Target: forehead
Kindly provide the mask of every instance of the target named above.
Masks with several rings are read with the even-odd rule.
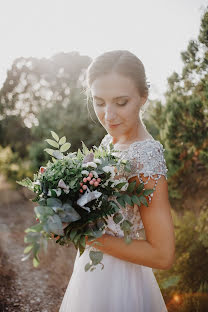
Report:
[[[138,95],[138,91],[137,90],[134,82],[131,78],[115,73],[109,73],[111,74],[106,74],[102,76],[101,76],[94,80],[91,86],[91,91],[92,97],[96,97],[108,99],[112,99],[121,96],[131,96]]]

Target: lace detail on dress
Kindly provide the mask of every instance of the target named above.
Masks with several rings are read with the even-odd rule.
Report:
[[[128,174],[123,172],[119,173],[129,179],[134,176],[138,176],[140,182],[146,184],[148,183],[150,179],[154,179],[155,183],[153,188],[155,191],[158,181],[163,174],[167,181],[167,171],[168,171],[163,153],[165,150],[160,142],[153,138],[141,141],[137,141],[130,144],[128,148],[124,150],[120,150],[114,153],[122,159],[125,159],[130,161],[131,170]],[[126,219],[133,223],[132,232],[131,239],[145,239],[145,233],[144,228],[139,210],[137,205],[131,207],[128,205],[124,208],[118,204],[120,207],[120,211],[124,217]],[[107,218],[109,231],[106,229],[105,233],[114,235],[119,236],[124,236],[119,224],[115,224],[111,216]],[[107,133],[100,143],[102,147],[109,149],[109,145],[112,141],[112,137]],[[148,178],[146,182],[142,181],[141,174]],[[152,194],[148,195],[149,203],[151,202],[154,192]]]

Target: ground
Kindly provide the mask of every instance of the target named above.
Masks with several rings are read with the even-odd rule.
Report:
[[[61,246],[57,245],[54,240],[49,241],[48,251],[46,255],[42,252],[40,256],[41,262],[39,268],[34,268],[32,264],[32,257],[25,261],[20,261],[24,254],[22,250],[27,246],[24,242],[24,229],[36,223],[33,207],[36,205],[28,199],[34,197],[33,193],[28,191],[24,188],[18,191],[14,189],[0,175],[0,312],[8,311],[12,312],[16,311],[21,312],[58,312],[66,288],[71,276],[77,251],[73,245],[69,247]]]

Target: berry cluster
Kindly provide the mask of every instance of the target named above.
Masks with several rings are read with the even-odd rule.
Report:
[[[96,187],[100,184],[101,180],[100,178],[93,178],[93,174],[91,171],[88,176],[89,177],[84,177],[83,180],[83,182],[80,182],[81,189],[80,187],[80,193],[84,193],[82,192],[87,189],[87,183],[89,182],[90,185],[94,185]]]

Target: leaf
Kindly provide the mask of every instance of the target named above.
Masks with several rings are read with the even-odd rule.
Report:
[[[35,225],[30,227],[31,228],[27,228],[25,231],[26,233],[31,232],[41,232],[42,228],[43,230],[43,225],[40,223],[39,223]]]
[[[140,183],[136,190],[136,193],[139,194],[140,194],[144,187],[144,183]]]
[[[70,240],[73,241],[75,236],[76,236],[77,232],[77,229],[72,229],[69,236],[70,236]]]
[[[92,265],[88,262],[85,266],[85,272],[86,272],[90,269]]]
[[[80,240],[80,243],[85,249],[86,243],[85,235],[83,235]]]
[[[52,149],[46,148],[43,150],[49,154],[49,155],[54,156],[54,150]]]
[[[138,196],[134,195],[131,197],[132,202],[135,204],[140,205],[140,198],[139,200]]]
[[[58,150],[54,150],[53,155],[55,157],[57,158],[55,159],[63,159],[64,157],[64,155]]]
[[[132,193],[134,190],[135,189],[136,181],[132,181],[134,182],[129,183],[129,185],[127,189],[127,192]]]
[[[121,224],[120,222],[120,228],[124,231],[129,231],[131,226],[128,220],[124,220]]]
[[[33,245],[31,245],[27,246],[24,250],[24,253],[26,253],[30,252],[33,247]]]
[[[79,237],[83,234],[82,233],[78,233],[75,237],[73,241],[75,245],[77,244],[79,239],[81,238]]]
[[[40,262],[35,256],[33,259],[33,265],[34,267],[38,267]]]
[[[56,148],[59,148],[59,144],[55,141],[50,139],[46,139],[45,141],[52,146]]]
[[[128,204],[131,206],[132,204],[131,197],[128,195],[126,194],[122,196],[123,200]]]
[[[65,219],[61,221],[66,222],[73,222],[78,220],[82,218],[81,217],[78,213],[73,207],[68,204],[65,203],[62,207],[64,209],[64,213],[60,213],[60,215],[62,214],[64,218],[65,215]]]
[[[130,244],[132,240],[130,236],[127,234],[128,235],[124,235],[124,239],[126,244]]]
[[[152,189],[145,189],[145,191],[143,193],[144,196],[147,196],[154,192],[154,190]]]
[[[29,253],[20,259],[22,260],[20,261],[25,261],[30,257],[31,253]]]
[[[85,145],[83,141],[81,141],[82,143],[82,150],[84,155],[86,155],[90,152],[86,145]]]
[[[143,196],[141,196],[140,199],[141,203],[142,203],[146,206],[148,207],[148,203],[145,197]]]
[[[103,258],[103,253],[100,251],[92,251],[92,249],[89,253],[89,256],[91,260],[93,265],[96,265],[100,263],[100,262]]]
[[[114,222],[117,224],[123,219],[123,215],[120,213],[116,213],[113,217]]]
[[[60,149],[61,152],[66,152],[71,146],[71,144],[70,143],[66,143],[62,145]]]
[[[64,235],[63,229],[62,227],[62,223],[59,216],[55,214],[56,215],[50,216],[49,217],[47,221],[47,224],[50,232],[55,233],[53,234],[62,235],[60,236]]]
[[[127,182],[120,182],[122,183],[118,183],[115,187],[117,189],[121,189],[125,184],[126,186]]]
[[[52,207],[60,207],[58,208],[62,207],[62,203],[60,199],[54,198],[48,198],[47,201],[47,206]]]
[[[59,144],[62,145],[66,143],[66,137],[64,136],[59,140]]]
[[[33,182],[27,177],[25,178],[24,179],[20,181],[17,181],[15,182],[22,186],[26,187],[30,190],[33,191]]]
[[[53,131],[51,131],[51,134],[56,141],[58,142],[59,140],[59,136]]]
[[[117,201],[122,207],[126,208],[124,207],[126,206],[124,201],[122,198],[122,197],[118,198],[117,197]]]
[[[36,206],[35,208],[34,206],[34,210],[38,218],[40,216],[45,216],[54,215],[54,212],[52,208],[47,206]]]

